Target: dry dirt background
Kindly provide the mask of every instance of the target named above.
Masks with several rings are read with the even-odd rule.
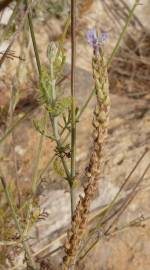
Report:
[[[131,98],[126,91],[120,91],[120,87],[115,85],[113,89],[110,88],[111,96],[111,101],[110,124],[106,148],[105,159],[104,172],[99,181],[99,190],[91,208],[95,210],[111,201],[131,169],[150,142],[150,94],[145,87],[146,92],[142,97],[139,95]],[[147,220],[145,228],[131,228],[124,232],[119,233],[115,236],[108,239],[102,239],[93,251],[90,252],[87,258],[80,267],[89,270],[150,270],[150,224]],[[41,111],[37,106],[36,100],[38,88],[37,82],[33,75],[30,75],[31,80],[27,82],[23,79],[25,83],[22,88],[21,99],[16,110],[16,115],[20,115],[24,112],[33,107],[33,112],[14,130],[15,138],[15,151],[18,163],[18,175],[21,180],[21,188],[27,193],[30,187],[30,182],[39,136],[33,125],[33,119],[41,118]],[[47,219],[38,223],[32,231],[31,235],[37,237],[32,242],[33,250],[36,252],[63,233],[70,220],[70,208],[69,193],[65,184],[49,169],[44,176],[47,183],[40,192],[40,199],[43,207],[49,214]],[[110,39],[106,46],[106,55],[109,54],[118,35],[119,27],[115,26],[112,21],[106,14],[100,1],[87,1],[89,4],[88,8],[83,9],[83,13],[78,23],[77,67],[77,73],[76,92],[78,96],[79,105],[81,105],[89,94],[93,85],[91,71],[91,63],[92,51],[87,44],[85,38],[86,29],[94,27],[95,23],[101,30],[110,31]],[[94,106],[94,99],[87,108],[78,125],[78,138],[77,160],[79,173],[83,179],[85,165],[88,159],[89,151],[92,146],[91,133],[91,127],[92,113]],[[124,224],[140,215],[149,216],[150,208],[150,176],[150,172],[148,172],[144,180],[136,197],[120,219],[120,224]],[[51,19],[45,26],[41,24],[39,29],[37,25],[37,40],[42,61],[46,62],[46,48],[48,43],[52,38],[56,38],[62,32],[62,24],[56,19]],[[0,93],[0,105],[3,109],[9,103],[11,84],[17,60],[12,64],[8,59],[1,72]],[[9,180],[14,176],[14,164],[12,159],[11,144],[11,135],[5,144],[0,145],[1,157],[1,162],[0,167]],[[131,190],[133,184],[143,172],[150,160],[149,152],[136,171],[129,184],[124,191],[122,196],[126,196]],[[145,27],[149,27],[150,20],[149,18],[150,6],[149,1],[143,1],[143,6],[139,7],[136,14]],[[51,156],[53,145],[49,140],[45,139],[39,171],[43,169]],[[47,257],[50,251],[62,245],[63,240],[59,239],[43,252],[39,254]],[[68,37],[66,46],[68,65],[70,61],[70,41]],[[1,126],[1,137],[5,128],[5,114],[0,116]],[[61,262],[61,256],[58,254],[52,258],[55,262],[55,266]],[[28,62],[28,58],[21,68],[22,77],[26,78],[25,66]],[[69,81],[64,83],[66,92],[69,91]],[[16,43],[13,48],[18,53],[18,44]],[[130,5],[134,1],[129,1]],[[2,44],[3,48],[7,45]],[[68,70],[69,64],[65,69]],[[124,22],[120,21],[120,25]],[[146,31],[150,32],[150,28]]]

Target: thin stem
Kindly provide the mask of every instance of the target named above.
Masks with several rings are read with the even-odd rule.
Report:
[[[65,40],[69,27],[71,22],[71,18],[69,14],[68,16],[64,27],[64,30],[62,34],[61,39],[60,46],[62,43],[63,45]]]
[[[18,207],[20,207],[21,201],[21,194],[19,186],[19,178],[18,173],[17,158],[15,150],[15,135],[13,130],[11,134],[12,140],[12,146],[11,144],[14,166],[15,178],[15,182],[16,188],[18,199]],[[10,118],[9,122],[11,126],[12,125],[14,116],[13,114],[14,114],[15,105],[16,91],[15,83],[13,80],[13,83],[11,91],[11,95],[9,108],[10,114]],[[15,80],[16,78],[18,74],[17,75],[18,71],[16,74]]]
[[[12,24],[13,20],[14,20],[17,13],[18,12],[18,8],[20,4],[21,0],[17,1],[12,13],[6,26],[4,34],[2,36],[3,39],[5,39],[8,33],[9,29]]]
[[[38,184],[38,179],[39,181],[38,174],[38,169],[41,156],[42,148],[44,139],[44,135],[42,133],[39,138],[38,148],[37,151],[34,166],[32,178],[32,197],[29,202],[27,210],[27,220],[26,227],[24,233],[24,235],[27,235],[28,231],[30,227],[30,220],[31,214],[33,207],[33,202],[35,197]],[[43,122],[43,127],[44,133],[47,126],[47,112],[45,112]]]
[[[124,187],[127,183],[132,175],[135,171],[138,166],[141,162],[149,150],[150,149],[145,149],[145,151],[142,155],[138,160],[133,168],[130,172],[126,179],[124,180],[122,185],[121,186],[119,190],[111,202],[102,209],[100,211],[93,219],[95,219],[99,218],[99,219],[94,229],[90,231],[90,235],[86,241],[84,245],[84,246],[80,252],[81,254],[84,249],[85,245],[86,247],[92,235],[96,232],[97,232],[100,227],[101,226],[108,222],[107,221],[113,217],[114,213],[113,214],[112,216],[108,216],[110,217],[105,219],[104,218],[107,214],[107,217],[109,213],[117,203],[118,202],[117,200],[120,194]],[[123,203],[119,209],[119,213],[120,211],[120,210],[125,203],[123,200]],[[118,208],[116,213],[115,211],[115,216],[118,212]],[[97,239],[96,242],[97,244]],[[128,201],[128,198],[127,199]]]
[[[31,10],[29,6],[29,2],[30,1],[26,0],[26,4],[27,8],[29,7],[28,19],[30,30],[32,41],[35,55],[36,59],[37,66],[39,74],[40,78],[41,76],[41,67],[39,55],[37,46],[35,36],[33,25],[32,20]]]
[[[135,185],[131,193],[127,198],[127,200],[121,205],[119,213],[118,212],[117,210],[118,215],[115,218],[112,222],[110,226],[108,228],[104,233],[105,237],[106,236],[112,233],[110,231],[111,229],[117,222],[119,218],[127,208],[134,198],[138,191],[137,188],[139,185],[143,180],[147,172],[150,168],[150,162],[144,171],[142,175]],[[79,260],[82,260],[89,252],[93,247],[95,247],[99,240],[99,236],[98,238],[88,249],[83,256],[80,257]],[[115,214],[117,213],[113,214],[113,215],[117,215]]]
[[[0,60],[0,69],[4,61],[7,56],[7,54],[10,50],[13,44],[18,37],[23,27],[26,20],[27,14],[28,16],[29,8],[30,7],[28,7],[24,14],[24,16],[21,22],[20,23],[20,24],[17,31],[15,32],[11,40],[4,53],[3,54],[3,55]]]
[[[46,165],[42,170],[39,177],[41,178],[43,175],[48,169],[50,165],[54,160],[55,158],[55,154],[54,154],[47,163]],[[63,144],[68,138],[70,133],[68,133],[62,142]]]
[[[73,183],[76,175],[76,114],[75,109],[76,111],[75,98],[75,74],[76,54],[76,0],[71,0],[71,96],[72,100],[71,107],[71,177],[72,181],[70,186],[71,192],[71,209],[72,217],[75,207],[75,200],[74,187]]]
[[[30,114],[33,110],[33,108],[32,108],[27,112],[14,123],[12,125],[9,129],[7,129],[5,133],[0,139],[0,144],[4,142],[6,138],[10,135],[15,128],[18,127],[19,124],[23,122],[22,121],[26,119]]]
[[[38,173],[37,169],[39,165],[41,154],[43,144],[44,136],[42,135],[40,135],[38,146],[36,157],[34,167],[33,174],[33,178],[32,191],[34,195],[36,192],[37,185]],[[47,111],[44,115],[43,122],[42,124],[44,132],[45,132],[45,130],[47,126]]]
[[[61,149],[61,146],[62,144],[58,136],[57,137],[58,133],[58,128],[57,124],[56,117],[52,118],[50,117],[53,128],[55,139],[57,146],[59,152],[59,149]],[[61,153],[60,152],[60,157],[64,168],[67,179],[70,184],[70,174],[66,161]]]
[[[116,233],[123,232],[127,229],[131,228],[132,227],[143,227],[144,224],[142,223],[149,220],[150,218],[150,216],[147,216],[145,219],[143,216],[139,217],[138,217],[133,220],[132,220],[128,223],[123,225],[120,227],[113,228],[115,229],[106,235],[114,236]]]
[[[143,30],[144,30],[144,26],[143,25],[136,15],[134,15],[134,19],[137,23],[142,29]],[[120,0],[120,1],[123,5],[123,9],[124,7],[129,13],[130,9],[128,5],[124,0]]]
[[[130,23],[133,16],[133,14],[136,8],[139,3],[140,0],[136,0],[132,8],[129,13],[129,15],[126,21],[124,28],[122,30],[122,32],[121,32],[116,44],[108,60],[107,65],[109,67],[111,65],[112,61],[114,58],[114,57],[116,54],[120,46],[120,44],[122,40],[123,39],[129,25],[129,23]]]
[[[147,172],[150,168],[150,162],[144,171],[142,175],[138,181],[135,185],[131,193],[132,194],[129,194],[127,201],[124,203],[121,209],[121,210],[116,217],[112,222],[111,224],[105,233],[106,235],[109,232],[114,225],[115,224],[116,224],[119,218],[122,214],[127,208],[134,198],[138,191],[137,188],[143,180]]]
[[[27,211],[27,224],[25,229],[24,234],[27,235],[30,225],[30,218],[33,207],[33,201],[35,196],[38,183],[38,170],[39,164],[42,148],[43,143],[44,139],[44,133],[40,135],[39,143],[34,166],[32,181],[32,197],[29,203]],[[30,29],[31,37],[33,45],[34,52],[36,60],[39,76],[39,81],[41,78],[41,67],[39,55],[35,37],[35,35],[32,20],[31,10],[29,5],[29,1],[28,0],[24,1],[26,2],[27,9],[29,9],[28,18],[29,25]],[[45,111],[44,115],[43,126],[44,126],[43,130],[45,131],[47,124],[47,112]]]
[[[114,206],[117,201],[118,198],[123,189],[131,177],[133,173],[134,173],[138,166],[141,162],[147,153],[148,153],[149,149],[147,148],[142,155],[138,160],[135,165],[132,169],[129,174],[124,181],[119,190],[116,194],[115,196],[106,209],[104,209],[102,213],[99,214],[100,219],[99,220],[94,230],[99,228],[102,225],[104,216],[107,214],[108,215]]]
[[[58,152],[60,148],[61,149],[61,144],[62,146],[60,139],[59,131],[58,130],[58,126],[57,117],[53,116],[50,115],[50,118],[52,125],[55,138],[58,150]],[[51,75],[52,79],[51,83],[52,87],[52,102],[55,107],[56,97],[56,81],[54,77],[53,67],[53,63],[51,63]],[[60,152],[60,157],[65,171],[68,182],[70,182],[70,173],[65,159],[61,153],[61,150]]]
[[[78,122],[80,118],[84,112],[92,98],[95,92],[95,88],[94,88],[85,102],[79,112],[77,116],[76,122],[77,120]]]
[[[20,72],[22,61],[20,60],[18,64],[16,69],[16,73],[12,83],[11,94],[9,108],[9,113],[10,117],[9,121],[9,125],[10,127],[13,123],[14,119],[14,113],[17,103],[17,98],[19,90],[19,82]],[[18,195],[18,202],[17,206],[20,207],[21,203],[21,193],[19,183],[18,166],[18,162],[15,150],[15,136],[14,129],[11,134],[12,138],[12,149],[14,165],[15,179],[16,188]],[[22,41],[21,44],[21,55],[23,54],[23,50],[24,46],[23,46],[24,41]],[[19,0],[18,4],[20,2]]]
[[[7,200],[11,210],[12,214],[15,224],[20,236],[24,250],[25,252],[29,263],[32,268],[32,269],[36,269],[36,266],[31,254],[29,245],[28,244],[24,239],[23,234],[23,232],[19,221],[16,213],[15,208],[11,199],[11,197],[5,181],[3,177],[0,176],[0,178],[5,194]]]

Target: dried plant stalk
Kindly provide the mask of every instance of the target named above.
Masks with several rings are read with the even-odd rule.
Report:
[[[93,64],[93,76],[95,83],[95,90],[97,101],[97,103],[94,111],[93,124],[94,131],[93,134],[94,145],[89,164],[88,169],[86,169],[86,176],[88,177],[88,181],[87,185],[84,189],[84,197],[80,196],[74,215],[72,219],[71,228],[68,233],[68,237],[65,245],[65,249],[66,255],[64,258],[63,269],[65,270],[70,269],[71,266],[75,265],[75,260],[80,247],[81,241],[84,233],[86,229],[87,221],[91,202],[97,188],[97,180],[102,168],[102,162],[103,148],[107,133],[109,117],[110,102],[109,93],[108,76],[107,71],[107,67],[105,63],[104,58],[103,48],[99,48],[99,51],[94,53],[92,64]]]

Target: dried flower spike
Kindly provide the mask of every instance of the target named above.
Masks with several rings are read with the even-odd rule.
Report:
[[[82,239],[87,227],[88,217],[91,202],[95,194],[97,187],[97,180],[100,173],[102,169],[102,160],[104,143],[107,135],[108,124],[110,103],[109,96],[109,89],[108,80],[107,67],[104,60],[103,49],[101,46],[99,49],[99,44],[96,36],[96,32],[91,32],[89,36],[89,40],[94,48],[94,52],[92,64],[93,70],[93,76],[95,83],[95,89],[97,104],[94,111],[93,124],[93,149],[88,167],[86,170],[86,176],[88,177],[88,181],[87,185],[84,189],[84,196],[80,198],[72,219],[71,228],[68,233],[68,238],[65,244],[65,248],[66,256],[64,259],[63,270],[67,270],[71,269],[71,266],[76,264],[76,260],[79,252]]]

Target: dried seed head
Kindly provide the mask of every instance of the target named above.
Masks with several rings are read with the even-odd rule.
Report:
[[[88,176],[88,181],[87,185],[84,189],[84,197],[80,197],[80,198],[73,216],[72,221],[71,228],[69,232],[67,241],[64,247],[65,247],[66,257],[65,255],[63,266],[63,270],[67,270],[70,269],[70,266],[75,263],[75,258],[79,250],[83,234],[85,232],[87,225],[87,221],[90,208],[90,204],[95,194],[97,187],[97,178],[101,172],[102,164],[102,159],[104,142],[106,138],[108,125],[108,118],[110,105],[109,94],[108,77],[107,72],[107,68],[104,61],[104,58],[102,49],[99,49],[99,54],[94,54],[92,64],[93,62],[93,76],[95,83],[95,89],[97,101],[96,107],[94,111],[93,122],[93,139],[94,143],[89,164],[85,171],[87,178]]]

